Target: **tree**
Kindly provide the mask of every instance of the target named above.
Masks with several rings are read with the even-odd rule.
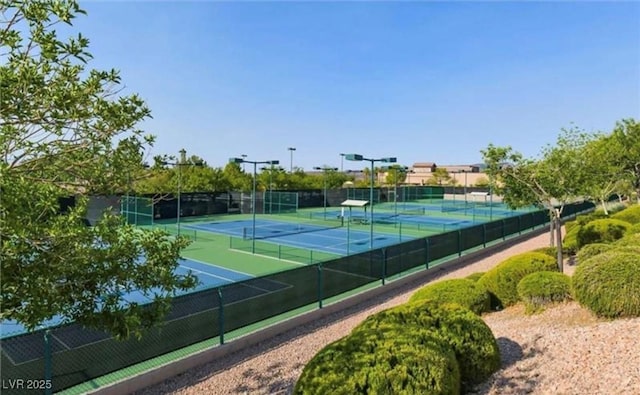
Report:
[[[106,212],[95,226],[84,226],[88,202],[83,193],[106,193],[129,186],[132,175],[140,173],[142,153],[155,139],[135,127],[139,122],[150,116],[150,111],[137,95],[119,96],[120,77],[117,71],[89,70],[88,39],[80,34],[65,41],[58,38],[55,26],[61,23],[70,25],[74,18],[85,13],[75,1],[23,1],[1,0],[0,11],[5,18],[0,23],[0,43],[3,59],[0,69],[0,156],[0,185],[1,197],[0,214],[2,266],[1,305],[0,319],[16,320],[30,330],[57,315],[67,322],[74,321],[89,327],[106,330],[120,338],[141,334],[143,330],[160,322],[170,306],[170,298],[178,290],[186,290],[195,286],[196,277],[174,274],[181,252],[189,243],[183,238],[172,238],[160,231],[145,231],[123,224],[122,219]],[[144,306],[126,300],[125,294],[135,289],[147,295],[154,301]],[[58,201],[69,196],[76,196],[76,206],[62,209]]]
[[[585,158],[583,171],[589,176],[585,177],[583,187],[584,195],[601,204],[605,214],[608,214],[607,203],[610,196],[621,186],[620,182],[624,174],[621,168],[616,164],[618,153],[610,148],[615,145],[611,141],[613,137],[601,135],[595,135],[591,141],[588,141],[582,149],[581,155]]]
[[[566,204],[580,197],[587,175],[585,171],[585,160],[581,153],[588,138],[582,131],[575,129],[564,130],[558,138],[555,146],[548,146],[543,150],[541,159],[537,160],[523,158],[521,154],[513,151],[511,147],[497,147],[490,144],[487,149],[481,151],[487,166],[487,174],[498,182],[492,186],[496,192],[502,195],[505,203],[512,208],[534,205],[546,208],[549,212],[552,222],[551,235],[555,233],[558,250],[558,267],[563,270],[562,253],[561,214]]]
[[[285,184],[286,188],[290,190],[294,190],[313,189],[315,181],[320,179],[317,177],[313,177],[304,172],[304,170],[300,168],[294,168],[294,173],[286,173]]]
[[[231,190],[236,191],[250,192],[252,189],[253,176],[244,172],[238,163],[229,163],[223,168],[223,173]]]
[[[612,133],[610,143],[611,143],[610,150],[616,153],[616,163],[631,179],[635,188],[637,203],[640,204],[640,122],[633,119],[624,119],[617,123]]]
[[[336,170],[330,170],[326,172],[326,180],[328,189],[332,189],[341,188],[345,182],[350,181],[348,180],[353,180],[354,177],[338,171]]]
[[[483,176],[481,176],[477,178],[475,184],[476,187],[488,187],[490,184],[490,182],[488,178]]]
[[[281,174],[285,173],[283,168],[279,166],[266,166],[260,170],[262,170],[258,175],[258,184],[262,190],[267,190],[271,189],[275,190],[279,189],[281,178]]]
[[[393,166],[389,166],[386,174],[386,178],[385,182],[389,185],[399,185],[405,182],[407,175],[407,168],[403,166],[395,165],[391,165]]]
[[[436,168],[432,175],[431,179],[433,180],[433,185],[441,185],[450,183],[451,179],[451,177],[445,168]]]

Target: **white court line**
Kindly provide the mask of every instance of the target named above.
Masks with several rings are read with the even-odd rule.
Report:
[[[54,338],[66,348],[68,349],[66,350],[71,350],[72,348],[64,342],[58,337],[55,334],[51,333],[50,335]],[[61,352],[60,350],[59,352]]]
[[[302,263],[285,259],[280,259],[275,257],[267,256],[269,255],[256,254],[246,251],[231,248],[228,250],[235,252],[251,255],[255,255],[266,258],[274,260],[282,261],[292,263],[297,265],[306,266],[308,265],[303,263]]]
[[[196,269],[188,267],[189,266],[179,265],[182,267],[191,271],[203,274],[212,277],[214,277],[225,280],[231,283],[239,283],[244,281],[246,279],[240,280],[234,280],[221,276],[206,272]],[[242,284],[244,285],[265,292],[271,292],[269,291],[264,289],[256,286],[247,284]],[[222,284],[220,285],[216,285],[216,287],[219,287],[227,284]],[[250,278],[254,278],[256,277],[252,277]]]
[[[182,257],[182,259],[195,262],[209,266],[217,267],[228,271],[233,272],[251,277],[256,277],[248,273],[242,272],[237,270],[229,269],[225,267],[200,260],[187,257]]]

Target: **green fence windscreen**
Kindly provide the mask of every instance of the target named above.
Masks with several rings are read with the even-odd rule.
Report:
[[[268,214],[277,214],[297,212],[298,208],[298,192],[272,191],[267,190],[263,194],[263,213]]]
[[[121,199],[121,205],[120,212],[128,224],[139,226],[153,225],[154,216],[154,206],[152,198],[129,196],[123,196]]]

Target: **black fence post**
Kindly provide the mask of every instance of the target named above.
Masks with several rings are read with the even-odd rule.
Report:
[[[382,285],[385,285],[386,281],[386,266],[387,262],[386,255],[386,249],[382,249],[382,274],[381,278],[382,282]]]
[[[428,271],[429,267],[429,255],[430,239],[431,238],[427,237],[425,239],[425,260],[426,268]]]
[[[535,218],[534,212],[532,212],[530,213],[531,217],[531,221],[532,225],[531,230],[535,230],[536,227]]]
[[[503,220],[505,219],[501,220],[502,226],[502,238],[504,242],[506,239],[506,229],[505,220]]]
[[[322,293],[323,287],[323,282],[322,263],[318,263],[317,268],[318,278],[317,283],[318,281],[318,303],[319,309],[323,309],[323,291]]]
[[[518,234],[520,235],[522,234],[521,227],[521,223],[522,215],[518,215]]]
[[[48,328],[44,333],[44,349],[45,369],[44,376],[45,390],[45,394],[48,395],[52,394],[52,355],[51,338],[51,334]]]
[[[460,258],[462,254],[461,237],[461,230],[458,230],[457,235],[457,243],[458,255]]]
[[[224,345],[224,314],[223,301],[223,297],[222,286],[217,289],[219,305],[219,341],[220,345]]]
[[[483,226],[483,248],[486,248],[486,223],[484,223]]]

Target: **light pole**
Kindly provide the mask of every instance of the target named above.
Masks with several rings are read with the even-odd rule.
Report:
[[[396,157],[391,157],[376,159],[366,158],[359,154],[346,154],[345,157],[347,160],[354,161],[369,161],[371,164],[370,183],[371,181],[370,190],[370,229],[370,249],[373,249],[373,216],[374,212],[373,203],[373,196],[374,174],[374,162],[392,163],[396,163],[397,161]]]
[[[295,147],[288,147],[288,149],[290,152],[290,173],[293,173],[293,152],[297,150],[296,149]]]
[[[253,175],[252,198],[252,253],[255,253],[255,239],[256,217],[256,182],[257,164],[279,165],[279,160],[261,161],[250,161],[243,158],[238,158],[234,157],[229,159],[229,163],[248,163],[253,164]]]
[[[344,170],[343,171],[343,166],[344,158],[346,154],[342,153],[338,154],[341,156],[341,164],[340,171],[343,172]]]
[[[318,170],[323,171],[324,185],[324,190],[323,194],[324,200],[324,219],[326,219],[327,201],[327,172],[331,171],[335,171],[334,172],[338,170],[337,168],[329,167],[314,167],[314,170]]]

